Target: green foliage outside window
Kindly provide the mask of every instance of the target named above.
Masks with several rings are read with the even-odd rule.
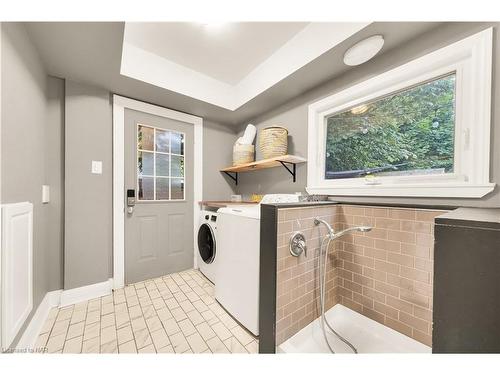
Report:
[[[358,177],[375,173],[408,174],[410,170],[420,174],[432,173],[431,169],[446,173],[453,172],[455,108],[455,73],[379,99],[372,103],[364,105],[330,116],[327,120],[326,161],[326,178]]]

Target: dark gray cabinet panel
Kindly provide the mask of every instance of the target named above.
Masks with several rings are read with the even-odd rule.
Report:
[[[466,216],[457,217],[436,218],[435,231],[434,278],[433,333],[433,353],[500,353],[500,224],[489,220],[468,222]]]

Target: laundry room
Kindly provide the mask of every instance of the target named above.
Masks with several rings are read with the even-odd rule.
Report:
[[[0,349],[7,353],[27,353],[24,358],[71,358],[69,354],[92,354],[104,358],[151,353],[156,358],[189,358],[189,354],[242,354],[247,358],[294,358],[294,354],[353,354],[367,354],[500,353],[500,149],[500,22],[487,21],[396,21],[232,20],[221,22],[193,20],[147,22],[138,20],[70,22],[1,21],[1,164]]]

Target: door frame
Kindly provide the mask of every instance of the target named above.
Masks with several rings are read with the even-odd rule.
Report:
[[[203,118],[143,102],[133,99],[113,94],[113,286],[114,290],[125,286],[125,188],[125,162],[124,158],[125,142],[125,109],[129,109],[143,112],[184,122],[194,126],[194,148],[193,152],[194,168],[193,188],[194,192],[193,201],[193,233],[196,234],[198,224],[197,219],[200,213],[199,203],[202,199],[203,177]],[[193,234],[193,258],[195,268],[197,263],[195,236]]]

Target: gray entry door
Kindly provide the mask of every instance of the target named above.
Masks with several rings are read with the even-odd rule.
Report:
[[[125,283],[132,283],[184,270],[192,267],[194,254],[193,243],[193,165],[194,134],[193,125],[167,118],[132,110],[125,109],[125,197],[129,190],[135,190],[135,206],[131,213],[126,204],[125,221]]]

